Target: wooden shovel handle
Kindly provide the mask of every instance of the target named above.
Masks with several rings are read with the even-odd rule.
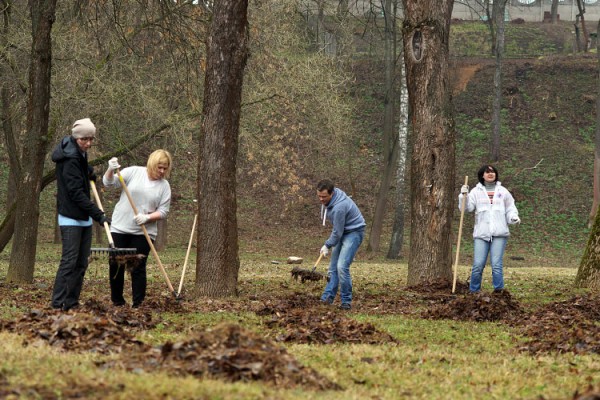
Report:
[[[95,183],[93,180],[90,180],[90,185],[97,205],[100,210],[104,212],[104,210],[99,197]],[[114,248],[115,247],[113,239],[110,230],[110,228],[107,222],[104,222],[104,228],[106,232],[110,248]]]
[[[177,298],[177,294],[174,289],[161,261],[150,237],[144,224],[141,225],[145,237],[148,243],[152,253],[155,259],[158,264],[163,275],[167,283],[169,289]],[[133,210],[134,214],[135,215],[139,214],[131,195],[118,168],[114,171],[117,175],[122,188],[126,195]]]
[[[468,194],[465,196],[463,196],[463,200],[461,206],[461,213],[459,225],[457,244],[455,260],[454,267],[454,275],[453,280],[452,293],[456,292],[455,291],[457,278],[457,273],[459,256],[461,240],[464,214],[466,203],[468,200]],[[465,181],[464,185],[468,185],[468,176],[465,176]]]

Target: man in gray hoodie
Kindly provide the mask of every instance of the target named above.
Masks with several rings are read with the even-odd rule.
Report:
[[[336,296],[339,285],[341,302],[340,309],[351,310],[352,294],[352,281],[350,273],[350,266],[360,245],[363,240],[366,223],[359,209],[352,199],[344,192],[338,188],[329,180],[325,179],[320,181],[317,185],[317,195],[322,205],[322,214],[323,226],[327,218],[333,224],[332,232],[319,252],[326,257],[332,249],[331,259],[328,272],[329,280],[321,297],[321,301],[327,304],[332,304]]]

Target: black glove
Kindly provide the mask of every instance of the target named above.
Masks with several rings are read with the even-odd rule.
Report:
[[[88,177],[90,181],[92,181],[96,182],[97,180],[97,176],[94,172],[94,169],[92,167],[88,166]]]
[[[111,219],[107,216],[104,214],[103,214],[99,221],[101,225],[104,225],[105,222],[109,224],[110,226],[111,222]]]

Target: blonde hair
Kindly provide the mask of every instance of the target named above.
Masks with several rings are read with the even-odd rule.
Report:
[[[158,175],[158,165],[162,163],[167,165],[167,169],[165,173],[165,178],[169,178],[172,167],[172,156],[167,150],[159,149],[151,153],[148,159],[147,164],[147,169],[152,177]]]

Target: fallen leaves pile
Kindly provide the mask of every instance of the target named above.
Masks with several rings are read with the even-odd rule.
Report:
[[[528,351],[534,354],[546,352],[570,352],[578,354],[587,353],[600,353],[600,310],[600,297],[590,295],[576,296],[566,301],[557,302],[548,304],[531,313],[527,313],[512,297],[507,290],[497,293],[480,293],[457,296],[446,302],[431,305],[429,309],[422,312],[423,318],[436,319],[448,319],[466,321],[496,321],[503,322],[516,327],[523,336],[529,338],[521,350]]]
[[[521,317],[524,312],[519,304],[515,301],[507,290],[498,292],[488,293],[482,292],[451,297],[448,301],[438,304],[434,304],[422,313],[423,317],[429,319],[448,319],[466,321],[502,321],[509,322]]]
[[[566,301],[548,304],[532,314],[522,321],[521,330],[526,337],[531,338],[523,349],[532,353],[551,352],[549,351],[583,353],[600,353],[600,297],[587,295],[585,296],[576,296]]]
[[[394,338],[389,334],[378,331],[373,324],[359,322],[345,315],[346,313],[333,305],[324,305],[316,298],[298,293],[286,299],[268,302],[257,312],[258,315],[269,317],[266,323],[269,328],[276,329],[275,340],[285,342],[322,344],[343,343],[357,343],[374,344],[395,342]]]
[[[232,382],[237,381],[261,381],[285,388],[301,386],[325,390],[340,390],[340,386],[321,375],[313,369],[303,366],[282,347],[246,329],[234,324],[223,324],[196,334],[192,339],[173,343],[169,342],[144,352],[133,352],[119,360],[107,362],[104,366],[110,368],[118,366],[127,370],[144,370],[148,371],[159,369],[178,375],[190,374],[194,376],[217,378]]]
[[[25,335],[24,344],[38,344],[38,342],[47,342],[50,346],[67,351],[90,351],[102,354],[115,353],[120,353],[126,348],[137,348],[144,347],[143,343],[135,339],[135,334],[142,330],[152,329],[155,325],[152,319],[152,314],[144,311],[126,308],[115,308],[109,309],[94,301],[91,301],[76,311],[65,312],[48,309],[33,309],[14,321],[0,322],[0,328]]]

